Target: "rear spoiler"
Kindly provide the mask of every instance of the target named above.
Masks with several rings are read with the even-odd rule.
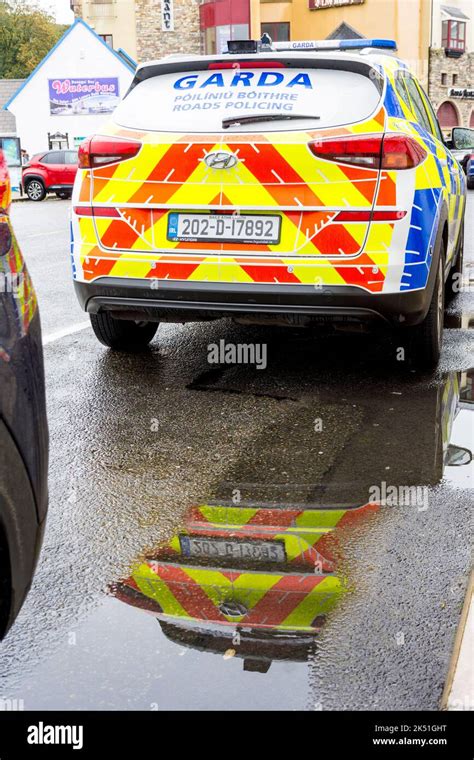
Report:
[[[304,56],[304,52],[311,54],[311,50],[301,49],[301,56],[291,56],[279,55],[277,51],[267,51],[262,49],[261,53],[268,53],[267,65],[270,69],[274,60],[288,68],[330,69],[334,70],[353,71],[371,79],[381,94],[384,83],[383,73],[368,60],[361,57],[342,58],[337,55],[325,57]],[[223,69],[231,67],[229,53],[218,56],[195,58],[189,57],[178,59],[167,58],[143,64],[136,70],[134,78],[124,98],[140,83],[148,79],[165,74],[186,72],[214,70],[218,69],[220,63]],[[251,53],[245,53],[238,56],[239,63],[250,69],[255,60],[255,56]],[[327,51],[332,53],[332,47]]]

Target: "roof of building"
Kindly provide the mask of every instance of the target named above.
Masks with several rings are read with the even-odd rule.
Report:
[[[43,65],[64,41],[68,36],[79,24],[84,26],[99,42],[107,48],[109,52],[119,60],[127,69],[133,73],[136,68],[136,63],[121,49],[120,53],[111,48],[82,18],[76,18],[74,22],[64,33],[31,73],[22,83],[3,106],[3,109],[7,109],[18,95],[36,75]]]
[[[16,135],[16,120],[13,114],[3,109],[4,104],[6,104],[20,87],[24,81],[23,79],[0,79],[0,135]]]
[[[326,39],[330,40],[343,39],[362,39],[365,37],[360,33],[353,27],[346,22],[342,22]]]
[[[469,16],[468,16],[462,11],[456,7],[453,6],[441,5],[441,11],[453,18],[464,20],[469,20]]]

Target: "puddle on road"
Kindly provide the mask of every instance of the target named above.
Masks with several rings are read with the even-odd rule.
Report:
[[[183,478],[181,517],[158,543],[152,512],[145,519],[133,493],[126,494],[131,503],[120,512],[121,471],[142,467],[121,440],[122,461],[116,455],[118,435],[137,437],[123,419],[92,438],[93,451],[99,440],[103,455],[88,459],[92,484],[110,460],[109,485],[117,525],[108,517],[107,535],[86,519],[81,537],[92,554],[82,561],[92,568],[92,582],[73,619],[57,617],[54,648],[46,644],[29,666],[28,679],[0,677],[0,696],[24,699],[25,708],[108,709],[388,709],[436,708],[442,691],[469,560],[467,488],[471,486],[473,373],[450,372],[437,383],[411,378],[378,385],[341,386],[332,378],[303,379],[296,403],[242,392],[241,397],[210,393],[214,420],[229,412],[230,397],[240,404],[252,399],[252,414],[244,420],[246,440],[216,461],[211,437],[198,438],[202,470],[216,475],[206,481],[206,496],[192,499],[193,485],[186,470],[173,474],[176,489]],[[111,553],[124,554],[126,532],[133,535],[140,520],[145,539],[127,559],[128,572],[112,571]],[[158,448],[155,462],[165,459],[165,471],[175,454]],[[218,379],[239,389],[238,372]],[[196,405],[206,394],[186,391]],[[16,642],[9,643],[14,664]],[[156,502],[158,490],[145,497]]]
[[[275,430],[266,431],[268,444],[262,439],[254,442],[260,457],[257,465],[252,448],[243,454],[210,503],[190,507],[185,522],[171,539],[157,547],[134,566],[130,575],[110,585],[110,593],[121,602],[156,618],[163,636],[181,648],[212,654],[221,661],[234,658],[241,662],[239,676],[234,665],[231,678],[234,703],[244,708],[250,695],[244,681],[248,673],[266,674],[281,663],[311,663],[313,671],[318,669],[321,630],[346,593],[351,591],[350,564],[345,564],[345,548],[359,538],[366,539],[380,511],[392,507],[420,513],[430,510],[430,487],[438,485],[444,473],[459,472],[456,485],[469,485],[469,467],[472,451],[454,442],[459,434],[463,440],[472,436],[469,406],[472,402],[472,375],[450,373],[441,385],[420,389],[419,395],[397,392],[377,410],[377,403],[339,456],[329,465],[321,482],[314,482],[313,450],[297,437],[287,438],[295,457],[300,457],[297,483],[292,481],[295,468],[282,462],[279,448],[274,449]],[[221,683],[213,690],[212,667],[207,659],[202,663],[207,695],[212,691],[215,708],[219,705]],[[168,666],[186,682],[185,667],[171,661]],[[405,435],[386,425],[389,419],[405,426]],[[403,629],[393,634],[394,642],[403,643],[405,635]],[[284,704],[283,695],[273,696],[268,699]],[[299,694],[308,700],[306,687]],[[289,435],[291,425],[282,430]],[[239,689],[246,698],[240,701]]]

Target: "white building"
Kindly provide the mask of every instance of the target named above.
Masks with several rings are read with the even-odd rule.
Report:
[[[445,47],[444,43],[447,36],[460,39],[465,42],[465,49],[470,52],[474,51],[474,24],[469,23],[474,15],[474,5],[472,0],[439,0],[432,0],[433,4],[432,17],[432,36],[431,47],[436,48]]]
[[[124,51],[114,51],[81,19],[77,19],[3,107],[16,116],[16,126],[21,145],[30,155],[54,147],[75,147],[86,137],[100,130],[101,125],[108,120],[118,101],[126,92],[133,78],[135,64]]]

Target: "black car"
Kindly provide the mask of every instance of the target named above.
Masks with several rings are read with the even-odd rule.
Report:
[[[31,584],[41,544],[47,509],[48,432],[46,414],[44,373],[40,318],[34,289],[13,232],[9,215],[11,192],[5,161],[0,150],[0,639],[4,637],[17,616]]]

